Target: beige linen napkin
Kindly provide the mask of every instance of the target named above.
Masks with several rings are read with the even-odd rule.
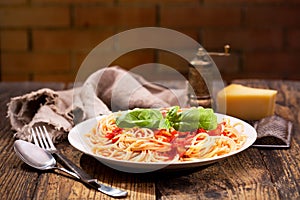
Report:
[[[142,77],[124,70],[118,67],[110,67],[108,68],[100,69],[89,76],[82,86],[76,87],[68,90],[56,91],[46,88],[31,92],[22,96],[13,97],[8,104],[8,115],[12,128],[15,132],[14,137],[25,140],[31,141],[31,134],[29,130],[33,127],[39,125],[45,125],[51,136],[53,141],[57,142],[66,138],[68,133],[74,125],[84,120],[100,115],[109,113],[113,111],[132,109],[136,107],[150,108],[157,107],[165,107],[175,105],[184,106],[187,101],[186,93],[186,89],[174,89],[155,84],[147,81]]]

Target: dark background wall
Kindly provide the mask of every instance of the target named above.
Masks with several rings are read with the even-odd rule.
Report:
[[[213,57],[224,79],[229,80],[237,78],[265,78],[300,79],[300,0],[160,0],[116,0],[112,1],[104,0],[0,0],[0,9],[1,81],[74,81],[77,71],[86,55],[98,44],[109,37],[119,32],[133,28],[149,26],[165,27],[179,31],[195,39],[208,51],[223,51],[224,44],[230,44],[232,50],[230,57]],[[113,64],[117,64],[127,69],[146,63],[156,62],[165,64],[176,69],[186,76],[187,72],[187,63],[175,56],[167,52],[149,49],[131,52],[117,59]]]

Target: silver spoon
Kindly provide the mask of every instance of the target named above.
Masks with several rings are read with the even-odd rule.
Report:
[[[64,172],[78,179],[79,179],[78,175],[64,168],[58,167],[57,167],[55,158],[52,155],[52,154],[33,144],[22,140],[16,140],[14,143],[14,149],[19,158],[21,158],[25,163],[34,168],[41,170],[48,170],[52,169],[54,170],[56,169]]]
[[[80,179],[80,177],[76,174],[64,168],[58,167],[57,167],[55,158],[53,157],[51,153],[31,143],[21,140],[16,140],[14,143],[14,149],[16,153],[25,163],[34,168],[41,170],[45,170],[56,169],[64,172],[78,179]],[[93,185],[92,181],[91,183],[86,183],[88,184],[99,191],[111,196],[120,198],[121,197],[125,197],[127,196],[127,192],[119,189],[110,187],[96,182],[94,182],[98,184],[94,185]]]

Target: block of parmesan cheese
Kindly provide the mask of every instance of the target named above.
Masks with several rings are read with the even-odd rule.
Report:
[[[220,91],[217,95],[217,105],[221,108],[226,109],[226,114],[232,116],[245,120],[258,120],[263,118],[274,114],[275,104],[277,91],[275,90],[263,89],[247,87],[242,85],[236,84],[231,84]]]

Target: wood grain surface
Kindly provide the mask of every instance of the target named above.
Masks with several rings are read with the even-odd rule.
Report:
[[[210,165],[192,169],[179,171],[160,171],[143,174],[130,174],[114,170],[102,164],[95,159],[76,150],[66,141],[57,145],[65,155],[98,180],[109,185],[127,190],[130,194],[126,199],[154,200],[159,199],[163,200],[215,199],[283,199],[300,199],[300,112],[300,82],[292,81],[264,80],[238,80],[234,82],[250,86],[264,88],[270,88],[278,90],[276,105],[276,114],[293,122],[292,138],[291,147],[287,149],[265,149],[252,147],[236,155]],[[6,117],[6,105],[10,97],[20,95],[40,88],[47,87],[54,89],[63,89],[65,85],[58,83],[26,83],[0,83],[0,102],[1,106],[0,137],[0,199],[113,199],[103,194],[88,188],[81,183],[59,172],[48,171],[44,172],[33,169],[22,162],[15,154],[13,150],[13,131],[11,131],[9,121]]]

